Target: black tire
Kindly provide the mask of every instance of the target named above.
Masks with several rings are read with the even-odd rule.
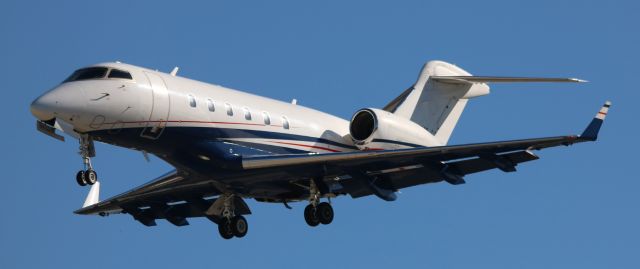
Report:
[[[95,184],[97,181],[97,174],[94,170],[90,169],[86,171],[85,170],[84,177],[86,184],[91,185]]]
[[[248,224],[246,220],[243,216],[239,215],[234,217],[231,221],[231,223],[230,227],[234,236],[241,238],[245,236],[247,234],[248,230]]]
[[[318,226],[320,222],[317,215],[317,208],[310,204],[305,207],[304,213],[304,217],[307,224],[312,227]]]
[[[318,219],[320,223],[326,225],[331,223],[334,217],[334,212],[331,205],[330,204],[326,202],[322,202],[317,206],[316,210],[316,214]]]
[[[231,228],[229,220],[227,218],[223,218],[219,221],[218,226],[218,230],[221,237],[225,239],[230,239],[234,236]]]
[[[86,186],[87,184],[87,182],[85,180],[85,175],[84,171],[80,170],[76,175],[76,179],[77,183],[81,186]]]

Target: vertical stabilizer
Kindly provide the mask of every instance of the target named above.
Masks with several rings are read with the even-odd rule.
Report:
[[[402,95],[385,108],[397,115],[411,120],[424,128],[432,134],[442,145],[446,145],[469,99],[479,96],[490,94],[489,87],[483,83],[471,83],[464,81],[440,81],[428,78],[433,77],[464,76],[470,76],[472,75],[457,66],[441,61],[430,61],[424,65],[416,83]]]

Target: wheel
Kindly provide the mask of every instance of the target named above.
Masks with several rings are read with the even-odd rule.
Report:
[[[233,235],[239,238],[243,237],[247,234],[248,230],[248,224],[246,220],[243,216],[239,215],[234,217],[231,221],[231,223],[230,227],[232,231]]]
[[[84,177],[86,184],[91,185],[95,184],[96,181],[97,183],[97,174],[94,170],[90,169],[84,173]]]
[[[313,227],[317,226],[320,222],[317,215],[317,208],[310,204],[305,207],[304,213],[304,217],[306,222],[309,226]]]
[[[318,219],[320,223],[326,225],[331,223],[334,217],[334,212],[331,205],[330,204],[326,202],[322,202],[317,206],[316,210],[316,214]]]
[[[84,171],[80,170],[76,175],[76,179],[77,183],[81,186],[83,186],[87,185],[87,182],[85,180],[85,175]]]
[[[218,224],[218,230],[221,237],[225,239],[230,239],[233,237],[233,233],[230,225],[230,221],[226,218],[222,218]]]

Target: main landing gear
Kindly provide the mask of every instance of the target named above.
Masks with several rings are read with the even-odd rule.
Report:
[[[233,203],[233,194],[227,194],[220,197],[219,199],[224,199],[224,208],[222,214],[222,218],[218,222],[218,230],[221,237],[225,239],[230,239],[234,237],[242,238],[247,234],[248,230],[248,224],[246,219],[241,215],[235,215],[234,210],[235,207]]]
[[[320,198],[320,193],[317,187],[313,181],[310,181],[310,190],[309,205],[306,206],[304,212],[304,217],[307,224],[312,227],[318,226],[320,224],[326,225],[332,223],[334,216],[334,212],[332,207],[330,203],[324,202],[319,202]]]
[[[222,218],[218,226],[218,230],[222,238],[226,239],[230,239],[234,237],[242,238],[247,234],[248,230],[248,224],[246,220],[243,216],[239,215],[232,218]]]
[[[305,207],[304,213],[304,217],[307,224],[312,227],[318,226],[320,223],[326,225],[331,223],[334,217],[334,212],[331,205],[327,202],[323,202],[314,207],[313,204],[310,204]]]
[[[90,137],[86,134],[80,134],[80,142],[79,153],[83,160],[84,169],[79,171],[76,175],[76,179],[77,183],[81,186],[92,185],[96,183],[98,179],[97,174],[93,168],[91,162],[91,157],[95,157],[95,150],[93,142]]]

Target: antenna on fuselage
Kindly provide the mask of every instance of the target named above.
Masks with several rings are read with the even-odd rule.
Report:
[[[170,73],[171,76],[176,76],[178,71],[179,71],[179,67],[175,66],[177,67],[174,67],[172,71]]]
[[[291,104],[296,105],[297,105],[297,99],[292,99]]]

